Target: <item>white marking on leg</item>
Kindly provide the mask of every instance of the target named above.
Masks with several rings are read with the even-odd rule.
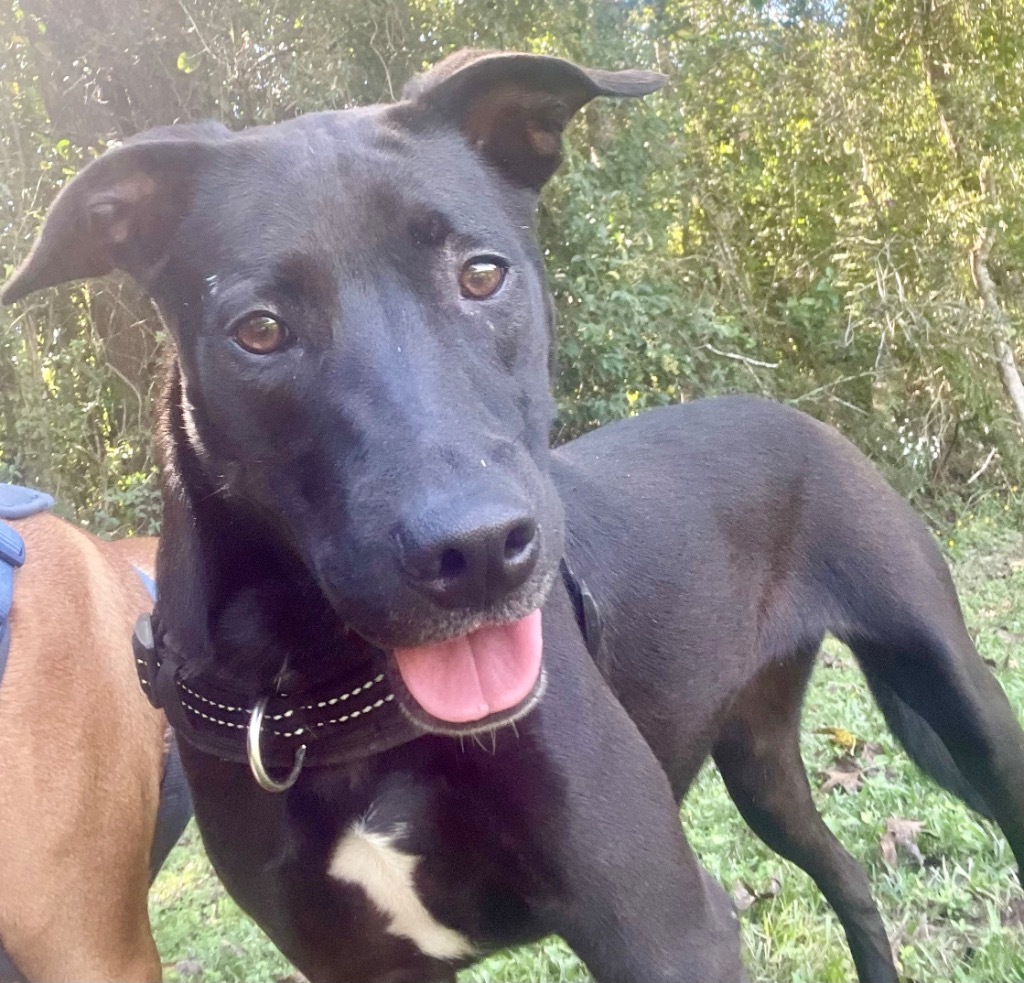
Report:
[[[409,939],[426,955],[443,960],[454,960],[470,955],[474,948],[462,934],[437,922],[423,904],[415,889],[414,872],[420,858],[397,849],[392,842],[397,837],[367,830],[363,822],[357,822],[342,836],[329,862],[328,874],[336,879],[361,887],[371,901],[389,920],[388,930],[391,934]]]

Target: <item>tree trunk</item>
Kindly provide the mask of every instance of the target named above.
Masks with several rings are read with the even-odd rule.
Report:
[[[975,285],[991,325],[993,342],[1001,379],[1022,432],[1024,432],[1024,385],[1011,342],[1013,332],[1010,319],[1000,303],[989,267],[989,257],[995,237],[995,228],[987,227],[982,229],[971,252],[971,265]]]

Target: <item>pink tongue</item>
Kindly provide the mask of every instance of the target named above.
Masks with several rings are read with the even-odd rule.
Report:
[[[472,722],[514,707],[529,695],[540,675],[542,644],[541,614],[538,610],[511,624],[485,626],[467,635],[430,645],[393,650],[403,682],[416,702],[433,717],[452,723]]]

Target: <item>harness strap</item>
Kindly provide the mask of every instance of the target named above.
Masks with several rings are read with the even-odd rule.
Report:
[[[10,526],[0,520],[0,682],[2,682],[10,651],[10,636],[9,617],[13,602],[13,595],[15,570],[25,562],[25,547],[21,536]]]
[[[150,883],[154,881],[172,849],[184,831],[193,813],[192,802],[173,729],[168,728],[168,747],[161,779],[157,819],[150,855]]]
[[[0,684],[3,678],[10,652],[10,636],[9,617],[13,602],[14,578],[15,570],[24,564],[26,554],[24,540],[14,527],[0,520]],[[0,482],[0,519],[20,519],[51,508],[53,504],[52,497],[37,490]]]
[[[0,520],[0,682],[2,682],[10,651],[10,638],[9,617],[13,601],[14,573],[24,563],[26,553],[23,539],[12,526]],[[0,482],[0,519],[14,519],[23,518],[52,507],[53,499],[45,493]],[[14,983],[27,983],[26,978],[16,966],[0,940],[0,979]]]
[[[52,508],[55,502],[52,496],[37,490],[7,483],[0,483],[0,518],[14,520],[27,517]]]
[[[9,659],[11,634],[8,622],[9,604],[3,605],[4,598],[10,598],[13,594],[13,568],[4,563],[0,563],[0,683],[2,683],[6,667]],[[6,605],[7,610],[3,610]]]
[[[19,567],[23,565],[26,555],[24,540],[16,530],[5,522],[0,521],[0,561],[9,567]],[[9,598],[7,610],[0,608],[0,613],[6,615],[9,611]]]

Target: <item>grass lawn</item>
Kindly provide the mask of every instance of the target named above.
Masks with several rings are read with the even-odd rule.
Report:
[[[1020,983],[1024,978],[1024,893],[1018,885],[1010,852],[998,831],[922,778],[889,735],[847,650],[829,641],[816,672],[806,710],[803,749],[819,809],[842,843],[864,864],[906,978],[920,982]],[[761,845],[740,819],[715,771],[709,766],[683,805],[682,822],[703,863],[732,893],[740,907],[747,963],[755,980],[845,983],[855,978],[842,929],[808,877]],[[192,826],[154,885],[150,904],[157,941],[169,981],[269,981],[289,978],[289,966],[225,895],[206,862]],[[997,672],[1021,718],[1024,714],[1024,533],[995,524],[990,515],[956,531],[946,543],[968,622],[981,652]],[[485,961],[462,975],[462,983],[548,983],[589,979],[580,964],[561,942],[550,941]],[[897,845],[894,865],[884,862],[881,845],[889,820],[912,820],[906,845]],[[838,765],[855,775],[856,791],[822,789],[825,771]]]

